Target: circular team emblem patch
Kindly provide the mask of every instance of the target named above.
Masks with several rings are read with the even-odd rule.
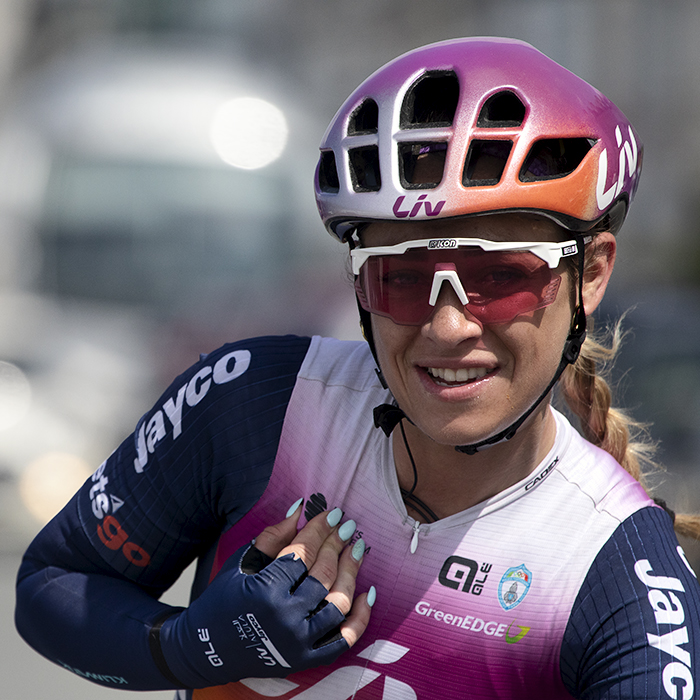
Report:
[[[498,590],[498,595],[499,601],[504,610],[508,611],[517,606],[525,597],[530,587],[532,579],[532,573],[524,564],[519,566],[510,568],[506,571],[501,579]]]

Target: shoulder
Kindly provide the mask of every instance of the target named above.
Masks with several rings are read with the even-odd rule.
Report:
[[[150,411],[143,415],[138,423],[134,436],[137,455],[137,471],[142,470],[160,442],[182,445],[186,441],[179,436],[186,434],[191,438],[199,439],[206,433],[217,432],[247,420],[253,415],[266,415],[272,408],[284,410],[309,347],[310,339],[293,336],[254,338],[225,345],[210,353],[200,356],[200,360],[176,378]]]
[[[696,593],[700,590],[696,577],[675,535],[671,518],[663,509],[654,506],[640,509],[623,521],[614,531],[599,552],[590,569],[584,586],[589,588],[604,584],[608,592],[620,592],[627,586],[646,596],[647,590],[654,588]]]
[[[245,374],[244,381],[258,381],[262,375],[269,375],[277,378],[293,376],[332,385],[345,385],[358,388],[373,387],[378,383],[369,346],[363,341],[345,341],[327,337],[315,336],[311,338],[288,335],[257,337],[224,345],[216,350],[200,357],[200,361],[188,370],[182,377],[205,373],[210,374],[215,382],[226,383]]]
[[[215,458],[218,447],[228,454],[236,444],[241,450],[255,439],[276,443],[283,423],[290,410],[290,402],[303,405],[308,411],[309,383],[318,386],[322,395],[333,385],[356,388],[378,381],[367,360],[370,351],[363,349],[364,344],[313,337],[282,336],[253,338],[225,345],[206,355],[201,355],[200,361],[176,378],[150,411],[141,418],[134,434],[137,473],[143,471],[151,461],[151,455],[183,459],[183,448],[188,445],[199,453],[202,445],[209,444],[207,450]]]
[[[241,397],[258,399],[277,394],[284,387],[292,387],[308,351],[312,339],[298,336],[269,336],[248,339],[224,345],[209,353],[201,355],[199,360],[174,380],[158,402],[165,406],[170,402],[175,405],[181,405],[186,413],[193,408],[202,411],[210,404],[228,400],[240,401]]]
[[[336,447],[344,443],[349,434],[348,426],[353,425],[363,433],[366,429],[372,432],[374,407],[391,400],[391,393],[382,386],[376,371],[376,365],[366,342],[340,341],[335,339],[314,337],[298,374],[285,418],[285,440],[303,445],[305,450],[309,450],[309,442],[320,446],[334,443]],[[352,438],[353,443],[357,443],[357,432]],[[325,437],[319,440],[319,430]]]
[[[607,517],[615,527],[641,508],[655,505],[643,486],[631,475],[607,452],[595,446],[582,437],[561,414],[556,414],[558,434],[557,440],[561,445],[561,459],[556,471],[562,481],[567,484],[571,497],[592,508],[599,514]]]
[[[300,371],[300,378],[312,381],[317,381],[330,386],[343,386],[361,391],[367,389],[375,389],[378,384],[378,378],[374,370],[375,366],[369,347],[365,341],[343,341],[332,338],[326,338],[314,337],[311,341],[304,363]]]
[[[182,376],[191,375],[198,372],[211,373],[212,379],[220,384],[224,384],[244,375],[256,374],[262,372],[270,372],[279,374],[296,373],[302,365],[311,343],[311,338],[290,335],[286,336],[271,336],[257,337],[226,344],[210,353],[202,354],[198,363],[194,365]]]

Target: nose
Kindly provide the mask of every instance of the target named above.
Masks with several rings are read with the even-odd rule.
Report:
[[[443,283],[435,301],[435,309],[433,313],[423,326],[422,333],[435,342],[442,345],[455,346],[464,341],[481,337],[483,330],[483,325],[468,310],[451,284]]]

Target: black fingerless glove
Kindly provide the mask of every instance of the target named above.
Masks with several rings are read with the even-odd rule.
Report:
[[[349,647],[338,631],[344,616],[336,606],[325,601],[328,590],[316,579],[310,576],[304,562],[289,554],[257,570],[269,560],[251,545],[246,545],[231,556],[207,589],[187,609],[165,620],[160,628],[159,648],[161,655],[160,662],[167,664],[166,674],[180,681],[181,687],[194,688],[220,685],[249,677],[284,677],[297,671],[332,663]]]

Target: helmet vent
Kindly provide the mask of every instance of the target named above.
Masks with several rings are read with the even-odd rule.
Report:
[[[319,162],[319,185],[322,192],[331,193],[339,193],[339,181],[334,151],[322,151]]]
[[[470,145],[465,164],[462,181],[464,186],[487,186],[499,184],[513,145],[510,140],[481,140],[473,139]]]
[[[519,98],[511,91],[502,91],[490,97],[484,104],[480,112],[477,122],[477,126],[481,128],[511,128],[521,126],[524,120],[526,111],[525,106]]]
[[[444,72],[429,72],[420,77],[408,90],[403,101],[400,118],[401,129],[414,128],[443,127],[452,125],[456,110],[459,97],[459,83],[456,74],[452,71]]]
[[[381,190],[381,178],[379,162],[379,154],[377,146],[367,146],[349,150],[350,171],[355,192],[368,192]]]
[[[522,182],[530,182],[560,178],[567,176],[578,167],[592,147],[594,140],[583,138],[568,138],[563,139],[547,139],[536,142],[531,149],[523,164],[519,177]]]
[[[407,189],[426,189],[435,188],[442,180],[447,149],[447,144],[443,142],[435,142],[425,143],[404,143],[399,145],[399,158],[401,185]]]
[[[350,117],[348,125],[348,135],[353,135],[373,133],[377,133],[378,127],[378,105],[373,99],[368,98],[354,111]]]

